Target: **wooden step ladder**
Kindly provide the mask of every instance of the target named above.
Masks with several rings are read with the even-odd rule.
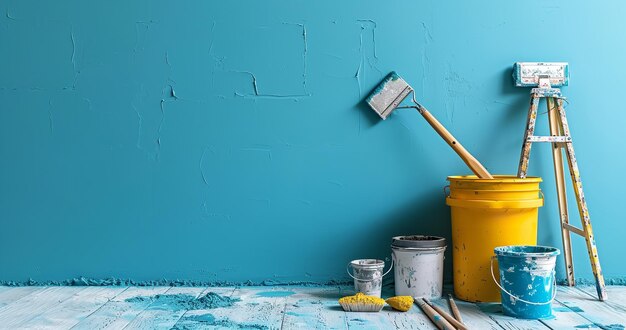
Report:
[[[565,263],[566,267],[566,278],[568,286],[574,286],[575,282],[570,233],[575,233],[585,238],[589,257],[596,283],[596,287],[599,300],[603,301],[607,299],[607,294],[589,214],[584,194],[580,175],[563,104],[563,99],[559,88],[550,88],[549,81],[543,83],[539,82],[539,88],[533,88],[531,92],[531,98],[518,172],[518,177],[526,178],[532,142],[547,142],[552,144],[552,149],[560,218]],[[583,229],[570,225],[567,204],[563,157],[563,149],[565,152]],[[546,99],[550,131],[550,136],[535,136],[534,133],[538,107],[541,97]]]

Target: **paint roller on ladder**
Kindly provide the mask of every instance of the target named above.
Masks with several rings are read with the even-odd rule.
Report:
[[[476,175],[482,179],[493,179],[493,177],[478,160],[467,151],[438,120],[424,107],[416,101],[413,88],[395,72],[391,72],[377,88],[370,94],[366,100],[370,107],[384,120],[397,108],[415,108],[426,120],[433,128],[450,146]],[[407,98],[411,92],[414,105],[408,106],[399,106],[403,100]]]

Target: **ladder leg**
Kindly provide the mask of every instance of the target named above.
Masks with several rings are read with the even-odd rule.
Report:
[[[528,113],[527,124],[524,137],[520,159],[517,176],[520,178],[525,178],[527,173],[530,153],[532,142],[528,140],[530,136],[533,136],[535,128],[535,124],[537,115],[537,110],[540,97],[536,94],[532,94],[531,99],[530,107]]]
[[[563,143],[552,143],[552,152],[554,163],[554,168],[556,180],[556,186],[557,194],[562,238],[565,264],[566,268],[566,278],[568,286],[574,286],[575,282],[570,234],[569,230],[563,226],[569,223],[564,170],[563,153]],[[547,103],[550,132],[551,136],[564,136],[560,126],[559,117],[554,98],[548,96]]]
[[[565,143],[569,168],[577,201],[579,211],[585,236],[586,244],[592,268],[596,281],[596,288],[600,302],[607,299],[607,293],[598,255],[587,206],[583,191],[582,184],[572,142],[571,140]],[[557,108],[559,112],[562,129],[565,136],[571,137],[567,121],[563,107],[563,101],[557,98]]]

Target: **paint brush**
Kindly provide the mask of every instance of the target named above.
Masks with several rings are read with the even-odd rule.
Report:
[[[448,294],[448,299],[451,311],[456,320],[462,323],[463,323],[462,317],[458,308],[451,294]]]
[[[471,155],[451,134],[428,110],[416,101],[413,88],[395,72],[391,72],[365,100],[373,110],[384,120],[397,108],[415,108],[426,120],[432,127],[450,146],[474,173],[481,179],[493,179],[493,177],[476,158]],[[413,94],[413,101],[414,105],[406,107],[399,107],[400,103],[411,93]]]
[[[422,311],[430,318],[433,323],[438,329],[443,330],[456,330],[447,320],[440,315],[429,305],[422,299],[415,299],[416,302]]]
[[[457,329],[462,330],[467,330],[468,328],[462,323],[457,320],[452,316],[443,310],[443,309],[429,301],[428,299],[424,298],[423,300],[438,313],[442,316],[453,326]]]

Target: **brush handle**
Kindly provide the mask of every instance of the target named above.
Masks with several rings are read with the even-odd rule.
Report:
[[[432,127],[452,148],[478,177],[482,179],[493,179],[493,177],[476,158],[471,155],[454,137],[426,108],[422,107],[417,109]]]
[[[440,315],[430,306],[420,299],[417,299],[416,302],[422,310],[440,330],[455,330],[455,328],[444,318]]]
[[[452,295],[449,294],[448,296],[450,307],[451,310],[455,319],[462,323],[463,321],[459,310],[452,296]]]
[[[451,315],[444,311],[443,309],[426,299],[424,299],[425,302],[437,312],[442,316],[453,326],[457,329],[460,330],[468,330],[468,328],[462,323],[458,321]]]

